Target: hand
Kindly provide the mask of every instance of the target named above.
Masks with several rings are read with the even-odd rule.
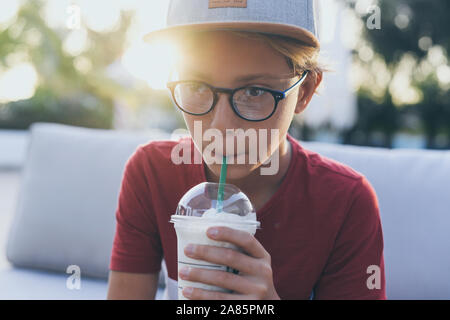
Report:
[[[181,279],[213,285],[223,288],[232,290],[234,293],[225,293],[189,287],[183,289],[183,295],[190,299],[209,300],[223,300],[268,299],[273,300],[280,299],[273,285],[273,278],[271,266],[271,258],[269,254],[255,237],[247,232],[237,230],[226,227],[213,227],[208,229],[207,234],[213,240],[229,242],[241,248],[246,253],[242,253],[232,249],[206,245],[195,245],[189,244],[185,249],[185,254],[191,258],[231,267],[240,271],[238,275],[229,272],[198,268],[184,268],[180,270],[179,275]]]

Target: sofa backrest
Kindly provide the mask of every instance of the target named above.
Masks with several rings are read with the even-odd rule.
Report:
[[[443,151],[408,149],[390,149],[337,145],[314,142],[301,142],[303,147],[348,165],[366,176],[374,188],[378,197],[384,237],[384,249],[387,299],[450,299],[450,151]]]
[[[39,123],[32,126],[26,162],[22,174],[19,198],[12,224],[8,237],[7,250],[7,258],[15,266],[34,268],[65,272],[69,265],[78,265],[83,276],[107,278],[110,256],[115,229],[115,215],[124,167],[126,162],[138,145],[156,139],[170,139],[168,134],[158,130],[137,133],[83,128],[56,124]]]
[[[18,206],[8,238],[7,257],[14,265],[65,272],[67,267],[72,264],[78,265],[83,275],[103,278],[107,277],[111,250],[115,229],[115,213],[124,166],[126,161],[138,146],[151,140],[168,139],[169,134],[159,131],[138,133],[90,129],[43,123],[33,125],[26,164],[23,172]],[[376,191],[379,201],[383,229],[387,295],[389,299],[450,299],[450,151],[440,151],[372,148],[349,146],[312,142],[300,142],[304,147],[348,165],[366,176]]]

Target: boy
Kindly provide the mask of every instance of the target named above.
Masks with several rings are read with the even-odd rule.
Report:
[[[154,298],[162,257],[167,265],[169,298],[176,299],[177,278],[214,285],[232,290],[232,294],[186,288],[182,292],[189,299],[357,299],[386,299],[383,252],[383,237],[376,194],[365,177],[347,166],[305,149],[287,133],[294,115],[302,112],[307,106],[322,79],[322,70],[317,61],[319,43],[316,37],[313,1],[291,0],[280,1],[172,0],[169,9],[168,28],[149,36],[171,37],[179,41],[182,55],[176,66],[178,78],[168,84],[175,104],[182,110],[185,121],[192,137],[178,141],[155,141],[139,147],[126,165],[116,216],[117,226],[110,266],[111,271],[108,298]],[[237,274],[196,268],[177,270],[176,235],[170,220],[182,195],[193,186],[204,181],[218,182],[221,164],[211,161],[211,155],[203,153],[201,164],[175,164],[171,157],[172,150],[179,144],[191,145],[192,158],[207,146],[202,134],[194,138],[195,128],[199,123],[204,130],[219,130],[227,140],[237,138],[226,134],[227,130],[236,129],[277,132],[266,139],[265,152],[260,152],[260,141],[255,145],[247,145],[244,150],[222,150],[218,152],[234,160],[240,157],[246,162],[227,165],[227,182],[235,185],[247,195],[254,206],[262,228],[252,235],[225,227],[210,228],[208,234],[212,239],[234,243],[244,252],[210,246],[190,245],[183,249],[189,257],[232,267],[241,271]],[[269,160],[278,162],[275,174],[265,175],[260,171]],[[375,265],[378,272],[375,286],[369,284],[370,271]],[[249,154],[256,150],[259,157],[257,163],[249,162]]]

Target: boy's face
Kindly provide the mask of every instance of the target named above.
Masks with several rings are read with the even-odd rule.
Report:
[[[283,91],[287,89],[300,78],[294,76],[285,58],[273,48],[259,40],[243,38],[229,33],[217,31],[217,32],[206,33],[190,43],[188,51],[177,65],[179,80],[200,80],[213,86],[232,89],[248,85],[254,85],[276,90]],[[266,146],[267,154],[259,158],[256,164],[249,159],[249,152],[255,152],[259,156],[260,148],[260,134],[257,135],[258,144],[249,146],[249,138],[245,142],[245,164],[236,164],[238,158],[234,158],[234,164],[229,164],[227,170],[227,179],[231,180],[244,178],[253,172],[275,152],[280,145],[286,143],[285,136],[292,120],[294,112],[299,112],[297,104],[299,97],[304,89],[300,86],[295,88],[286,98],[280,101],[274,114],[269,118],[263,121],[255,122],[244,120],[234,113],[229,101],[229,94],[219,94],[219,98],[213,110],[206,114],[199,116],[183,113],[184,119],[197,147],[202,146],[203,151],[213,141],[208,141],[202,138],[206,130],[213,128],[220,130],[223,137],[223,152],[228,155],[240,153],[237,149],[238,141],[234,136],[234,150],[227,150],[226,145],[227,129],[235,130],[240,129],[246,130],[253,129],[257,132],[265,128],[267,133]],[[246,81],[239,80],[240,77],[261,73],[273,75],[273,79],[260,78]],[[207,164],[211,172],[216,176],[220,176],[221,163]],[[194,121],[201,121],[202,135],[194,135]],[[279,130],[278,137],[274,142],[271,136],[271,129]],[[208,154],[204,152],[205,161]]]

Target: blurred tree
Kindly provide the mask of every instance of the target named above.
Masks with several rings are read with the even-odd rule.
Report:
[[[431,45],[440,45],[448,51],[450,47],[450,21],[448,18],[448,12],[450,12],[450,2],[446,0],[400,0],[394,1],[384,0],[374,1],[381,8],[381,30],[364,28],[364,36],[372,45],[375,51],[382,55],[388,64],[399,62],[405,52],[412,53],[420,59],[425,59]],[[431,43],[420,44],[420,40],[425,37],[430,38]],[[362,16],[363,21],[365,24],[367,16]]]
[[[381,103],[372,99],[368,93],[361,89],[357,94],[358,119],[355,125],[349,130],[343,132],[343,143],[347,144],[375,146],[382,147],[392,147],[393,136],[400,127],[400,115],[393,103],[392,98],[389,92],[386,93]],[[376,133],[381,134],[381,139],[373,139],[373,134]]]
[[[12,101],[0,105],[0,127],[23,129],[28,128],[31,123],[38,121],[58,122],[82,126],[104,128],[111,128],[113,121],[113,99],[129,94],[123,87],[109,78],[106,74],[108,66],[114,61],[119,58],[122,53],[128,27],[132,18],[132,13],[123,12],[118,26],[114,30],[100,33],[90,30],[71,30],[67,28],[50,28],[46,23],[43,13],[45,1],[37,0],[24,1],[20,8],[15,22],[0,32],[0,67],[7,68],[12,67],[11,57],[23,55],[34,67],[38,75],[38,84],[35,94],[27,100]],[[73,55],[64,50],[64,41],[70,34],[83,31],[87,32],[89,45],[84,51]]]
[[[448,90],[444,91],[440,89],[439,85],[433,78],[419,84],[420,88],[423,93],[423,100],[415,106],[416,110],[414,111],[419,115],[422,120],[426,135],[427,147],[435,149],[442,148],[450,149],[450,123],[450,93]],[[436,138],[439,132],[447,135],[447,145],[441,146],[436,143]]]
[[[383,92],[384,97],[380,96],[376,81],[367,81],[361,85],[358,93],[359,117],[354,127],[350,130],[344,133],[344,141],[350,143],[357,140],[370,144],[369,138],[361,139],[361,134],[370,135],[372,131],[382,129],[388,137],[402,128],[402,118],[411,113],[419,115],[426,138],[428,148],[438,148],[434,140],[439,132],[447,135],[447,145],[439,147],[450,148],[450,100],[449,96],[450,82],[450,68],[448,64],[448,53],[450,49],[450,20],[448,16],[450,9],[450,0],[380,0],[371,2],[380,8],[380,29],[373,29],[366,27],[370,12],[365,8],[367,12],[357,14],[363,26],[361,40],[353,51],[355,62],[363,68],[366,73],[376,79],[380,70],[379,65],[385,65],[389,74]],[[354,11],[358,5],[357,0],[344,0]],[[387,138],[384,146],[391,147],[391,140]]]

